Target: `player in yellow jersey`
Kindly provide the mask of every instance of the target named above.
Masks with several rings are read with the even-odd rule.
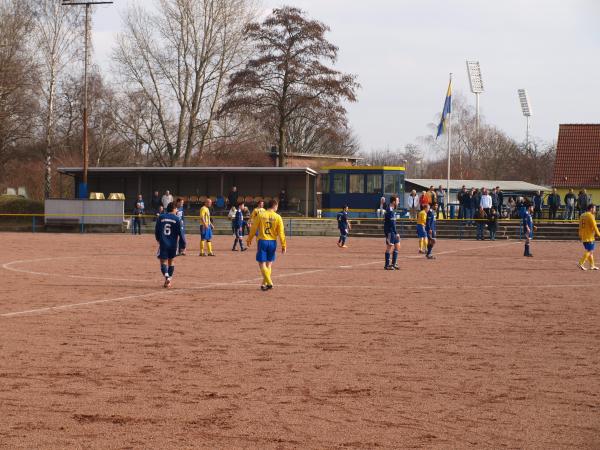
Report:
[[[201,240],[200,245],[200,252],[199,256],[215,256],[212,250],[212,245],[211,241],[213,233],[213,225],[211,221],[210,214],[210,208],[212,204],[212,200],[208,198],[205,203],[205,204],[200,210],[200,236]],[[205,244],[206,242],[207,253],[205,253]]]
[[[587,206],[587,211],[580,216],[579,225],[579,236],[585,249],[584,255],[579,262],[578,265],[582,270],[587,270],[584,262],[589,261],[591,270],[600,270],[594,263],[593,252],[595,248],[595,240],[596,236],[600,236],[600,232],[595,219],[596,211],[596,207],[593,203]]]
[[[282,253],[286,253],[286,239],[282,217],[276,212],[278,208],[278,201],[274,199],[269,202],[267,210],[257,216],[257,220],[253,221],[247,240],[248,248],[250,246],[254,236],[256,235],[258,239],[256,259],[263,276],[263,282],[260,289],[264,291],[274,288],[271,277],[272,264],[275,260],[275,256],[277,249],[277,237],[281,240]]]
[[[252,225],[258,220],[258,216],[263,213],[265,212],[264,205],[264,201],[262,200],[257,203],[257,207],[253,210],[250,219],[251,226]]]
[[[417,216],[417,224],[416,226],[417,236],[419,240],[419,253],[426,253],[428,241],[426,228],[427,216],[430,207],[429,204],[424,204],[422,209],[419,212]]]

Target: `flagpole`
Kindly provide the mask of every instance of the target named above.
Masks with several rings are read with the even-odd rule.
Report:
[[[450,159],[451,155],[451,107],[447,115],[447,140],[448,138],[447,145],[447,188],[446,193],[447,199],[446,203],[449,208],[450,198],[450,179],[451,163]],[[452,73],[450,73],[450,80],[449,84],[451,85],[452,79]]]

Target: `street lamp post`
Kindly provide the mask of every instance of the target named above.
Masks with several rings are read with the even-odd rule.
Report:
[[[475,94],[476,100],[476,134],[477,140],[479,136],[480,118],[479,95],[484,92],[484,90],[481,73],[480,65],[479,61],[466,61],[468,75],[469,75],[470,86],[471,92]]]

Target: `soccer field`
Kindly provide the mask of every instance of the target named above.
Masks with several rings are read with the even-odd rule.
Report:
[[[347,250],[336,247],[337,238],[289,238],[287,255],[278,255],[273,271],[274,290],[262,293],[253,251],[231,253],[232,237],[218,236],[214,239],[215,258],[198,258],[198,236],[192,236],[188,256],[177,258],[173,289],[163,289],[153,236],[3,233],[0,260],[3,285],[0,289],[0,448],[274,448],[500,448],[600,448],[600,272],[581,272],[575,265],[582,253],[581,244],[569,242],[533,242],[534,258],[522,258],[522,242],[439,241],[432,262],[417,254],[416,239],[402,240],[400,271],[383,271],[384,239],[351,239]]]

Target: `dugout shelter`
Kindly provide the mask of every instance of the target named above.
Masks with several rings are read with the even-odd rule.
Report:
[[[208,197],[212,198],[217,212],[227,210],[226,199],[231,187],[235,185],[239,194],[238,201],[243,201],[251,207],[259,200],[267,201],[278,196],[282,189],[286,189],[288,208],[283,213],[288,215],[307,216],[316,216],[316,196],[317,172],[311,168],[287,167],[90,167],[88,171],[88,191],[107,194],[115,192],[125,193],[125,211],[133,209],[138,194],[142,194],[148,211],[153,192],[158,190],[161,195],[168,189],[175,198],[180,197],[185,199],[187,206],[197,210]],[[74,178],[72,197],[78,198],[77,186],[81,183],[83,169],[79,167],[65,167],[57,169],[60,175]]]
[[[391,195],[399,196],[400,200],[399,208],[404,209],[404,186],[405,168],[401,166],[348,166],[344,167],[332,166],[323,168],[321,174],[322,217],[335,217],[344,205],[349,205],[351,217],[369,218],[376,217],[376,211],[380,200],[383,195],[388,202]]]

